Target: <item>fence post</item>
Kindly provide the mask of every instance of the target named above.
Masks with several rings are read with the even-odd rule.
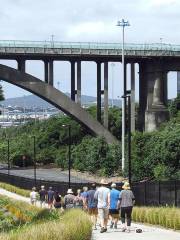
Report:
[[[147,201],[146,200],[147,196],[146,195],[146,182],[144,182],[144,205],[146,205]]]
[[[177,187],[176,180],[175,179],[174,184],[175,198],[175,205],[177,208]]]
[[[160,181],[158,181],[158,200],[160,206],[161,204],[161,188]]]

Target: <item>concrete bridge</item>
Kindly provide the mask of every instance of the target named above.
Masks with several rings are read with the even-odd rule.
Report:
[[[73,43],[53,42],[9,41],[0,41],[0,59],[8,59],[17,61],[17,70],[3,65],[0,66],[0,79],[16,85],[41,97],[73,117],[86,126],[97,135],[104,136],[108,142],[115,142],[116,140],[108,130],[108,62],[121,62],[121,44],[111,43]],[[135,130],[135,110],[134,98],[135,88],[135,72],[134,67],[136,63],[139,64],[139,125],[142,130],[151,131],[156,129],[160,123],[164,121],[168,118],[167,103],[167,75],[168,71],[180,71],[180,45],[160,44],[125,44],[125,66],[124,93],[127,89],[127,78],[126,69],[127,64],[131,64],[132,117],[132,130]],[[97,68],[97,121],[92,118],[85,110],[80,107],[81,101],[81,61],[92,61],[96,62]],[[69,61],[71,65],[71,99],[65,96],[64,94],[53,87],[54,82],[53,75],[53,61]],[[39,60],[44,62],[44,81],[36,78],[26,73],[26,60]],[[104,121],[101,126],[102,121],[101,106],[102,95],[104,95]],[[104,79],[103,84],[101,84],[101,64],[104,68]],[[75,67],[77,64],[77,71]]]

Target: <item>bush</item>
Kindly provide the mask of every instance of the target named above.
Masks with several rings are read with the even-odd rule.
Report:
[[[47,240],[51,239],[56,240],[89,240],[91,239],[92,231],[92,224],[88,215],[82,211],[80,210],[75,209],[65,212],[65,213],[60,220],[56,221],[49,221],[44,223],[34,224],[30,226],[29,227],[17,232],[9,234],[5,234],[1,236],[1,240],[20,240],[24,239],[29,240]]]
[[[132,217],[133,221],[138,222],[146,223],[163,226],[163,227],[168,228],[170,228],[176,230],[180,230],[180,210],[179,208],[171,207],[173,208],[167,207],[135,207],[133,208]]]

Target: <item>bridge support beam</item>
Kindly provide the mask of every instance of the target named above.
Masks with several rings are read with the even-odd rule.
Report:
[[[97,119],[100,123],[101,121],[101,62],[97,62]]]
[[[78,61],[77,64],[77,94],[76,92],[77,96],[76,95],[77,102],[80,106],[81,104],[81,61]]]
[[[25,73],[25,69],[26,71],[25,66],[25,60],[23,59],[18,59],[17,62],[17,66],[18,70]]]
[[[108,128],[108,62],[105,62],[104,65],[104,126],[107,130]]]
[[[49,60],[44,60],[44,80],[47,84],[48,83],[49,75],[49,71],[48,66],[49,68],[48,61]]]
[[[75,97],[76,93],[75,88],[75,61],[71,61],[71,100],[75,101]]]
[[[48,81],[49,85],[53,86],[54,79],[54,75],[53,64],[53,60],[50,60],[49,63],[49,73],[48,71],[49,76]]]
[[[138,128],[140,131],[144,131],[145,129],[145,113],[147,105],[147,80],[145,72],[145,67],[146,67],[145,63],[140,63],[139,66],[139,104],[138,121]]]
[[[135,130],[135,65],[133,62],[131,65],[131,131],[134,132]]]
[[[169,116],[169,113],[166,106],[167,102],[167,73],[163,66],[163,63],[159,60],[155,60],[157,61],[150,61],[146,63],[145,71],[146,69],[145,75],[147,79],[147,105],[145,115],[145,131],[153,131],[157,129],[161,123],[167,120]],[[144,100],[146,99],[141,99]]]

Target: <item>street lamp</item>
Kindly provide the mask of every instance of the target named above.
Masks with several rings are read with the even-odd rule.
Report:
[[[122,27],[122,66],[123,70],[122,71],[123,87],[123,94],[126,95],[126,85],[125,70],[124,66],[125,68],[124,46],[124,29],[126,26],[130,26],[129,22],[122,19],[122,20],[117,22],[117,26]],[[127,99],[123,98],[122,103],[122,171],[124,171],[125,161],[125,121],[126,115],[125,117],[126,110],[125,112],[126,106],[126,100]]]
[[[68,128],[68,147],[69,145],[68,152],[68,179],[69,177],[68,182],[68,188],[72,187],[71,186],[71,125],[68,124],[68,125],[63,124],[62,127]]]
[[[127,93],[121,97],[124,99],[126,99],[127,97],[128,101],[128,174],[129,184],[131,184],[131,92],[130,90],[125,92]]]
[[[8,155],[7,153],[8,167],[8,177],[10,174],[10,142],[8,137],[7,142],[7,151]]]
[[[36,140],[35,136],[31,136],[33,137],[33,153],[34,167],[34,183],[36,187]]]

